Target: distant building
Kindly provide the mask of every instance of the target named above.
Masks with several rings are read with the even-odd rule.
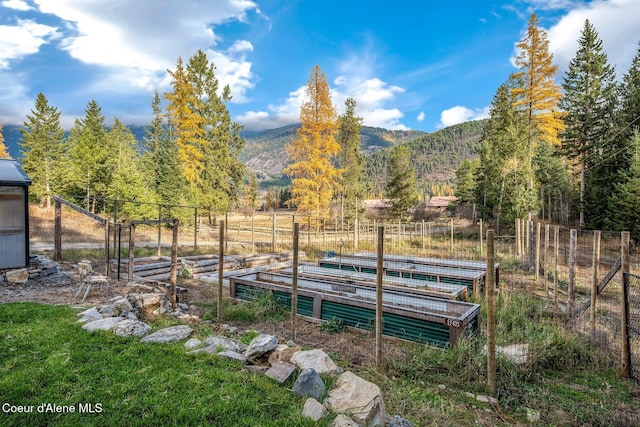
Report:
[[[362,205],[365,209],[365,216],[369,218],[385,218],[392,205],[391,200],[387,199],[367,199],[362,201]]]
[[[430,198],[429,202],[425,205],[426,209],[432,212],[444,212],[450,204],[455,204],[458,200],[458,198],[454,196],[434,196]]]

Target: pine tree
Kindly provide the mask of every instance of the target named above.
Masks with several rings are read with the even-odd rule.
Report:
[[[84,118],[77,119],[69,134],[69,152],[67,169],[70,173],[68,195],[73,197],[84,194],[86,208],[95,211],[97,198],[102,197],[109,185],[111,171],[106,164],[110,154],[107,146],[105,126],[101,108],[95,100],[91,100],[87,105]]]
[[[183,166],[183,173],[191,188],[193,202],[212,211],[224,211],[234,202],[238,200],[245,173],[244,165],[238,158],[244,146],[244,140],[240,135],[242,126],[232,121],[226,105],[231,99],[230,87],[226,85],[218,95],[219,84],[215,74],[215,65],[209,61],[203,51],[199,50],[189,60],[185,69],[180,58],[174,71],[168,71],[173,78],[173,91],[164,95],[169,101],[167,108],[170,119],[174,126],[180,161]]]
[[[616,106],[616,89],[614,68],[610,66],[597,32],[587,19],[581,34],[577,53],[571,61],[563,82],[565,94],[560,106],[566,112],[565,123],[566,127],[562,134],[562,146],[565,153],[577,166],[580,172],[580,224],[584,225],[586,215],[590,227],[601,228],[606,217],[606,203],[602,203],[607,197],[608,188],[617,182],[617,163],[622,160],[620,156],[621,151],[616,142],[610,139],[614,128],[614,114]]]
[[[538,27],[539,22],[536,14],[531,14],[526,36],[516,45],[520,51],[514,63],[521,70],[513,76],[522,84],[512,89],[515,96],[514,107],[523,110],[527,116],[530,159],[533,156],[538,140],[553,145],[560,145],[558,134],[564,129],[563,114],[558,108],[562,95],[560,86],[555,83],[554,79],[557,73],[557,65],[553,65],[553,56],[549,51],[549,43],[546,32]]]
[[[118,217],[129,219],[146,219],[155,218],[157,214],[155,207],[147,202],[154,202],[156,198],[154,193],[147,185],[144,175],[141,158],[138,152],[137,142],[130,129],[123,124],[119,119],[115,118],[113,126],[109,130],[106,136],[107,144],[111,151],[107,164],[112,172],[111,182],[105,192],[105,196],[112,200],[140,201],[144,203],[119,203]]]
[[[640,241],[640,211],[638,208],[638,202],[640,199],[640,134],[637,129],[629,142],[629,146],[632,152],[631,155],[630,168],[626,171],[622,171],[620,178],[614,189],[613,196],[609,198],[610,207],[610,211],[614,213],[608,220],[607,226],[617,231],[629,231],[632,238],[636,243]]]
[[[508,82],[500,86],[491,104],[490,118],[485,127],[481,140],[480,166],[477,177],[478,182],[476,199],[481,203],[480,210],[482,216],[486,219],[496,219],[496,231],[499,232],[501,223],[513,224],[515,218],[520,218],[533,208],[534,192],[529,185],[533,174],[528,152],[528,130],[526,117],[522,111],[514,109],[513,104],[512,77]]]
[[[337,134],[336,139],[341,148],[339,158],[339,167],[343,171],[342,182],[342,197],[343,211],[346,211],[346,218],[353,218],[356,211],[358,200],[362,200],[364,194],[364,190],[362,182],[363,168],[363,157],[360,148],[360,130],[362,126],[362,118],[355,116],[356,100],[352,98],[348,98],[345,102],[345,113],[339,117],[339,130]]]
[[[325,75],[317,64],[311,71],[306,90],[307,101],[302,104],[300,114],[301,127],[297,131],[297,135],[287,147],[288,156],[292,162],[282,171],[292,178],[291,203],[297,206],[297,211],[310,214],[315,218],[322,220],[329,218],[330,203],[338,187],[342,172],[334,166],[333,160],[340,150],[340,146],[335,139],[338,128],[338,123],[336,110],[331,101],[330,91]]]
[[[475,188],[477,184],[475,176],[480,164],[479,159],[469,160],[470,159],[465,159],[456,171],[455,195],[457,196],[462,204],[470,204],[475,202]]]
[[[635,131],[640,129],[640,41],[636,54],[627,73],[623,77],[622,82],[619,88],[619,98],[621,102],[620,110],[618,114],[618,125],[620,130],[617,136],[619,139],[631,141]]]
[[[4,137],[2,133],[3,127],[2,123],[1,125],[0,123],[0,158],[10,158],[10,157],[7,150],[5,145],[4,144]]]
[[[411,164],[411,153],[406,145],[401,145],[396,148],[391,160],[389,171],[389,175],[390,179],[386,186],[385,195],[391,202],[391,216],[400,219],[406,219],[409,215],[411,208],[415,207],[419,200],[419,195],[416,185],[416,176]]]
[[[43,93],[39,93],[36,98],[35,105],[24,124],[21,143],[22,164],[25,171],[32,180],[30,194],[39,200],[40,204],[50,209],[51,203],[51,196],[61,192],[61,182],[63,178],[61,174],[63,168],[61,163],[64,155],[64,131],[60,124],[60,112],[54,107],[49,105],[48,101]]]

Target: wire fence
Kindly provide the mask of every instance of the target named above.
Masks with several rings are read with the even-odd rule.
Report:
[[[298,241],[302,259],[308,262],[302,269],[298,313],[310,318],[315,317],[320,323],[298,323],[297,342],[306,345],[322,346],[341,340],[350,350],[352,360],[368,363],[376,353],[374,320],[377,308],[375,290],[376,264],[372,256],[377,250],[377,231],[381,226],[384,231],[385,270],[383,303],[392,307],[386,314],[387,335],[406,340],[444,346],[453,345],[464,329],[480,329],[479,316],[473,312],[474,295],[483,287],[483,274],[451,277],[453,266],[391,265],[416,257],[443,260],[486,263],[485,225],[453,218],[418,222],[342,221],[335,219],[324,223],[291,212],[229,213],[210,218],[199,217],[196,209],[184,206],[184,217],[193,219],[179,224],[178,241],[181,255],[220,254],[220,231],[224,227],[223,251],[226,256],[292,252],[294,224],[299,224]],[[525,292],[547,301],[557,315],[566,317],[566,328],[591,338],[595,345],[609,353],[617,361],[621,360],[622,319],[624,308],[620,233],[568,229],[539,222],[521,220],[516,223],[514,235],[495,236],[495,255],[500,267],[497,272],[500,292]],[[128,238],[126,228],[103,225],[94,220],[64,220],[71,208],[64,207],[61,222],[63,251],[86,247],[106,251],[108,243],[111,258],[128,256]],[[229,292],[235,298],[250,297],[251,281],[269,284],[265,288],[289,308],[292,304],[290,271],[277,271],[269,276],[255,272],[231,285]],[[147,247],[145,255],[169,256],[172,240],[172,229],[160,221],[156,224],[139,225],[134,228],[136,247]],[[631,376],[638,378],[640,350],[640,287],[636,276],[630,276],[628,325],[631,356]],[[54,240],[51,223],[31,228],[31,247],[49,247]],[[418,290],[407,290],[408,284],[425,279],[438,284]],[[640,261],[633,250],[628,269],[632,274],[640,274]],[[288,320],[272,326],[284,336],[291,326]],[[344,326],[354,327],[349,335],[324,333]],[[314,293],[332,292],[318,303]],[[165,215],[161,206],[157,211],[159,220]],[[405,295],[394,291],[403,286]],[[359,260],[350,259],[352,254],[359,254]],[[109,223],[117,215],[109,214]]]

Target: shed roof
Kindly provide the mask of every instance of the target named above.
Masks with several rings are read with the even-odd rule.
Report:
[[[18,162],[12,159],[0,159],[0,186],[28,186],[32,184],[31,180],[20,166]]]

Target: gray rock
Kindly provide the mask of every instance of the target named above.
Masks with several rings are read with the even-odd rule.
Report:
[[[105,305],[101,306],[99,310],[100,314],[104,317],[112,317],[116,315],[116,311],[113,305],[108,304],[110,305]]]
[[[201,346],[202,346],[203,343],[199,340],[194,338],[190,338],[192,339],[187,340],[184,345],[186,350],[192,350]]]
[[[159,306],[165,295],[164,293],[154,292],[155,293],[133,294],[129,295],[128,299],[131,305],[140,308],[145,308],[150,307]]]
[[[252,360],[261,356],[264,354],[274,350],[277,346],[278,342],[276,338],[270,335],[264,334],[260,334],[251,341],[247,349],[245,350],[244,355],[248,360]]]
[[[315,421],[319,421],[321,419],[326,417],[329,413],[325,407],[319,402],[315,398],[310,398],[305,401],[303,408],[302,415]]]
[[[311,397],[319,401],[322,400],[326,393],[326,386],[321,378],[313,368],[307,368],[302,371],[296,380],[291,390],[300,397]]]
[[[205,339],[205,344],[212,346],[216,346],[220,348],[220,350],[229,350],[239,352],[243,352],[248,348],[245,344],[229,338],[222,336],[210,336]]]
[[[296,366],[292,364],[284,362],[275,362],[265,373],[265,375],[281,383],[285,383],[291,376],[296,369]]]
[[[386,420],[385,407],[380,388],[376,385],[357,376],[348,370],[342,374],[337,378],[333,389],[330,391],[325,403],[328,409],[337,413],[346,413],[350,415],[353,421],[359,424],[370,426],[383,426]]]
[[[360,425],[353,420],[347,416],[343,414],[338,414],[334,420],[332,424],[332,427],[360,427]]]
[[[234,351],[228,350],[226,350],[221,352],[217,353],[218,356],[240,361],[245,364],[247,361],[246,357],[243,355]]]
[[[180,341],[187,338],[192,332],[192,328],[186,325],[178,325],[159,330],[143,338],[142,338],[141,342],[150,343],[164,343]]]
[[[67,272],[62,271],[55,274],[45,277],[40,278],[40,282],[45,285],[50,286],[56,286],[58,287],[63,286],[67,286],[72,284],[72,280],[70,276]]]
[[[229,325],[227,324],[223,324],[222,326],[223,330],[233,334],[237,333],[238,329],[238,327]]]
[[[90,322],[83,325],[82,328],[90,332],[98,330],[111,330],[113,326],[119,322],[125,319],[121,317],[108,317],[103,319]]]
[[[132,320],[138,320],[137,316],[132,312],[128,312],[123,316],[126,318]]]
[[[98,311],[95,307],[89,309],[77,314],[79,318],[77,322],[80,323],[86,323],[94,321],[103,319],[103,316]]]
[[[29,274],[28,270],[23,268],[23,269],[10,270],[5,273],[6,280],[11,283],[16,284],[22,284],[27,283],[29,278]]]
[[[386,421],[386,427],[413,427],[413,425],[410,421],[403,417],[396,415],[392,415],[394,416],[387,416]]]
[[[112,328],[113,333],[118,336],[126,337],[131,336],[141,337],[149,333],[152,328],[147,324],[143,322],[136,320],[126,319],[125,319],[115,324]]]
[[[333,375],[341,373],[342,371],[325,352],[319,349],[315,349],[313,350],[296,352],[291,358],[291,362],[297,365],[301,369],[313,368],[318,374],[328,374]]]
[[[498,403],[498,400],[490,396],[484,395],[478,395],[475,397],[477,401],[494,405]]]

